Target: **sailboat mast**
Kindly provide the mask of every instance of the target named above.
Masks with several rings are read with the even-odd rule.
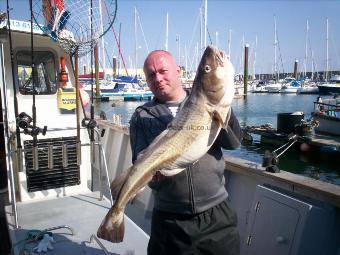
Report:
[[[200,49],[202,52],[203,44],[203,13],[202,8],[199,8],[199,12],[200,24]]]
[[[308,45],[309,28],[309,23],[307,18],[306,27],[306,36],[305,40],[306,38],[305,43],[305,54],[304,69],[304,76],[307,77],[307,66],[308,52],[308,48],[307,43]]]
[[[311,79],[314,80],[314,53],[312,49],[311,54],[312,61],[311,66]]]
[[[137,10],[135,6],[134,8],[134,29],[135,45],[135,53],[134,51],[135,55],[135,73],[136,77],[138,73],[137,67],[138,57],[137,51],[138,49],[137,36]]]
[[[228,44],[228,49],[229,59],[231,62],[231,34],[232,30],[230,29],[229,29]]]
[[[328,80],[329,64],[329,51],[328,47],[329,39],[329,28],[328,17],[326,20],[326,70],[325,77],[326,81]]]
[[[274,15],[274,70],[275,80],[278,80],[277,73],[278,73],[277,68],[277,36],[276,19],[276,15]]]
[[[204,48],[208,47],[207,46],[207,0],[204,0]]]
[[[199,53],[198,48],[198,44],[197,42],[195,49],[195,68],[194,69],[198,67],[199,57],[198,51]]]
[[[187,80],[188,76],[188,59],[187,48],[186,43],[184,47],[185,55],[185,77]]]
[[[169,31],[168,27],[169,17],[167,12],[166,14],[166,27],[165,42],[165,50],[168,51],[168,35]]]
[[[255,41],[254,53],[253,68],[253,80],[257,79],[256,78],[255,70],[256,68],[255,69],[256,63],[256,55],[257,45],[258,39],[256,34]]]
[[[181,56],[180,41],[180,35],[178,34],[177,33],[176,38],[178,53],[178,64],[180,67],[181,63],[181,59],[180,54]]]
[[[219,34],[217,30],[215,33],[215,42],[217,48],[219,44],[218,38]]]
[[[105,69],[106,65],[105,58],[105,53],[104,40],[104,36],[102,36],[101,39],[101,45],[102,55],[102,59],[101,64],[102,62],[102,67],[104,75],[105,75]],[[100,20],[101,34],[103,34],[103,20],[102,11],[101,0],[98,0],[99,8]]]

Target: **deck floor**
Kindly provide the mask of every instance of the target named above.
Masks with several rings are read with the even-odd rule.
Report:
[[[12,244],[15,244],[26,237],[28,231],[33,229],[42,230],[61,225],[68,225],[74,229],[74,236],[70,235],[68,230],[64,229],[53,231],[55,241],[54,250],[47,252],[51,255],[56,254],[62,254],[66,255],[71,254],[104,254],[96,242],[89,243],[91,235],[96,233],[98,227],[111,205],[106,200],[98,201],[98,192],[86,194],[28,203],[18,203],[18,221],[20,228],[15,231],[12,217],[10,217],[11,207],[6,207],[6,214],[9,227]],[[122,243],[115,244],[99,239],[111,254],[120,254],[124,255],[133,254],[147,254],[148,235],[125,215],[125,237]],[[15,245],[15,254],[18,254],[19,250],[22,249],[22,245]],[[38,243],[32,243],[26,246],[30,249],[36,246]]]

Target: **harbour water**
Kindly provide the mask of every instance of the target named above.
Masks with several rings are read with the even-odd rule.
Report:
[[[249,126],[255,126],[270,123],[275,129],[277,120],[277,114],[300,111],[304,112],[305,119],[310,118],[310,114],[313,110],[313,102],[316,101],[316,95],[277,94],[249,94],[246,99],[235,99],[232,104],[235,113],[242,127]],[[340,158],[335,156],[334,152],[323,152],[317,151],[305,152],[301,152],[298,147],[292,147],[279,158],[279,168],[283,170],[296,173],[340,185]],[[101,102],[95,104],[95,112],[99,115],[100,111],[104,111],[110,121],[114,114],[121,116],[122,124],[128,125],[129,120],[136,107],[144,103],[139,101],[135,102]],[[260,143],[260,136],[253,136],[254,140],[251,144],[242,144],[239,149],[228,151],[224,151],[225,155],[231,155],[259,163],[261,163],[265,150],[274,151],[278,146],[267,145]]]

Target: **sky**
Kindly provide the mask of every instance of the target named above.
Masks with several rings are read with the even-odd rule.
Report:
[[[277,45],[276,43],[277,69],[281,72],[292,72],[296,58],[299,62],[299,71],[305,71],[304,67],[306,51],[306,23],[308,19],[309,29],[307,41],[307,60],[306,65],[307,71],[311,71],[313,64],[315,70],[326,70],[327,32],[326,19],[328,19],[328,56],[329,70],[340,71],[340,11],[340,0],[326,1],[311,0],[307,1],[269,1],[254,0],[250,1],[208,0],[207,17],[208,44],[213,43],[229,55],[228,38],[230,42],[230,58],[237,72],[243,72],[243,59],[244,45],[249,43],[249,73],[274,73],[274,33],[274,16],[276,20]],[[141,0],[137,1],[129,0],[118,0],[117,17],[113,25],[114,30],[120,34],[121,50],[127,67],[135,67],[135,42],[137,37],[137,67],[142,67],[143,62],[149,51],[157,49],[165,49],[166,25],[166,13],[169,18],[168,49],[174,56],[179,64],[185,66],[190,70],[196,69],[198,60],[197,51],[202,52],[200,37],[200,7],[203,7],[203,0]],[[30,19],[28,0],[9,0],[12,9],[11,18],[25,20]],[[111,58],[118,55],[117,45],[111,29],[104,35],[106,55],[106,66],[110,67]],[[137,31],[135,34],[134,11],[136,7],[137,13]],[[7,1],[1,1],[1,9],[5,10]],[[77,1],[82,5],[85,1]],[[86,12],[78,15],[86,15]]]

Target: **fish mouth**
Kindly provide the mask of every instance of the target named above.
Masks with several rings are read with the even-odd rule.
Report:
[[[226,60],[226,54],[224,52],[217,49],[216,49],[215,53],[216,59],[219,65],[223,67]]]

